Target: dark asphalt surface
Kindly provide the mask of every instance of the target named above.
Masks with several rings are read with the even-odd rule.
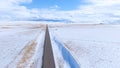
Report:
[[[50,38],[48,27],[49,26],[46,26],[46,30],[45,39],[44,46],[43,59],[42,68],[55,68],[55,64],[53,54],[51,43]]]

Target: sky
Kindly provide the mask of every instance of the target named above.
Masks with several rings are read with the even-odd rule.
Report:
[[[56,21],[62,20],[62,23],[65,19],[66,20],[70,22],[71,21],[75,23],[119,23],[120,21],[120,0],[0,0],[0,18],[1,22],[3,20],[31,20],[29,21],[35,20],[33,21],[37,20],[38,21],[43,19],[49,21],[55,20]]]
[[[49,8],[55,8],[61,10],[73,10],[77,9],[80,4],[84,4],[84,0],[33,0],[32,3],[28,4],[23,4],[26,6],[31,9],[33,8],[37,8],[42,9],[47,8],[51,9]]]

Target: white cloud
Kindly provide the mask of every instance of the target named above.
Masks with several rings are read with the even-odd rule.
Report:
[[[53,5],[55,6],[51,6],[50,9],[57,9],[61,8],[57,5]]]
[[[108,6],[120,4],[120,0],[87,0],[90,2],[95,5],[102,6]]]
[[[33,1],[31,0],[0,0],[0,8],[11,8],[17,6],[18,6],[22,3],[31,3]]]
[[[105,23],[110,22],[117,22],[115,21],[119,22],[115,19],[120,19],[120,11],[119,13],[120,9],[120,0],[89,0],[87,1],[91,3],[92,4],[83,7],[79,9],[81,10],[80,11],[86,14],[87,14],[88,17],[93,18],[93,22],[95,20],[101,22],[107,22]]]
[[[33,18],[37,18],[37,19],[41,18],[52,19],[65,19],[75,22],[85,23],[83,22],[90,23],[99,23],[106,22],[104,23],[111,22],[118,22],[120,18],[120,0],[84,0],[89,3],[84,5],[83,5],[78,8],[78,9],[70,11],[66,11],[56,10],[61,7],[58,7],[60,6],[55,5],[51,8],[47,9],[29,9],[24,6],[19,5],[22,3],[30,3],[33,1],[31,0],[2,0],[4,1],[0,1],[0,19],[4,20],[8,19],[9,20],[29,20]]]
[[[27,17],[30,17],[30,11],[32,11],[28,9],[24,6],[20,6],[20,4],[25,3],[29,3],[33,1],[31,0],[1,0],[0,3],[0,16],[1,14],[0,19],[3,20],[14,20],[19,18],[19,19]]]

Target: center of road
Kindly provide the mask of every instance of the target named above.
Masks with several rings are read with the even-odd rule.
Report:
[[[55,64],[53,54],[51,43],[50,38],[48,27],[48,25],[46,25],[46,30],[45,39],[44,46],[43,59],[42,68],[55,68]]]

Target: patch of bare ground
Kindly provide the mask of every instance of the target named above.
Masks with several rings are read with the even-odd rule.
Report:
[[[1,30],[2,29],[15,28],[21,28],[34,29],[40,29],[45,30],[46,26],[45,24],[12,24],[10,25],[0,25]]]
[[[33,54],[35,50],[35,48],[37,44],[37,42],[33,41],[33,42],[29,44],[27,48],[26,48],[22,58],[21,59],[18,63],[17,66],[17,68],[25,68],[26,66],[30,61],[30,59],[31,59]]]
[[[16,68],[26,68],[26,67],[31,61],[30,60],[32,57],[35,51],[35,46],[36,48],[37,42],[36,41],[32,41],[32,42],[27,44],[19,53],[14,59],[14,60],[7,65],[6,68],[10,68],[10,65],[13,63],[14,64],[19,56],[22,55],[22,58],[18,61],[16,66],[18,67]],[[32,64],[31,63],[31,65],[32,65]]]
[[[14,27],[5,26],[1,26],[0,29],[9,29]]]
[[[0,26],[0,29],[10,29],[19,28],[23,28],[20,26],[12,25],[14,26],[10,25],[12,26]]]
[[[45,31],[46,29],[46,25],[40,25],[42,24],[38,25],[34,25],[36,24],[29,26],[22,26],[27,29],[38,30]]]
[[[29,67],[30,68],[34,68],[34,64],[35,66],[34,61],[32,63],[31,60],[35,53],[35,49],[36,49],[38,43],[36,42],[38,41],[36,41],[39,35],[35,38],[36,39],[32,41],[27,44],[18,54],[19,55],[15,55],[17,56],[13,59],[14,60],[10,62],[6,67],[6,68],[10,68],[11,65],[15,65],[16,67],[17,68],[25,68]]]
[[[84,28],[84,27],[87,28],[96,27],[106,25],[104,24],[60,24],[52,25],[52,24],[48,26],[51,28],[61,28],[66,27],[64,28],[68,27],[72,28],[70,27],[75,28],[79,28],[77,27]]]
[[[28,28],[31,29],[44,29],[45,30],[46,29],[46,25],[42,24],[34,24],[25,26],[23,26]]]

